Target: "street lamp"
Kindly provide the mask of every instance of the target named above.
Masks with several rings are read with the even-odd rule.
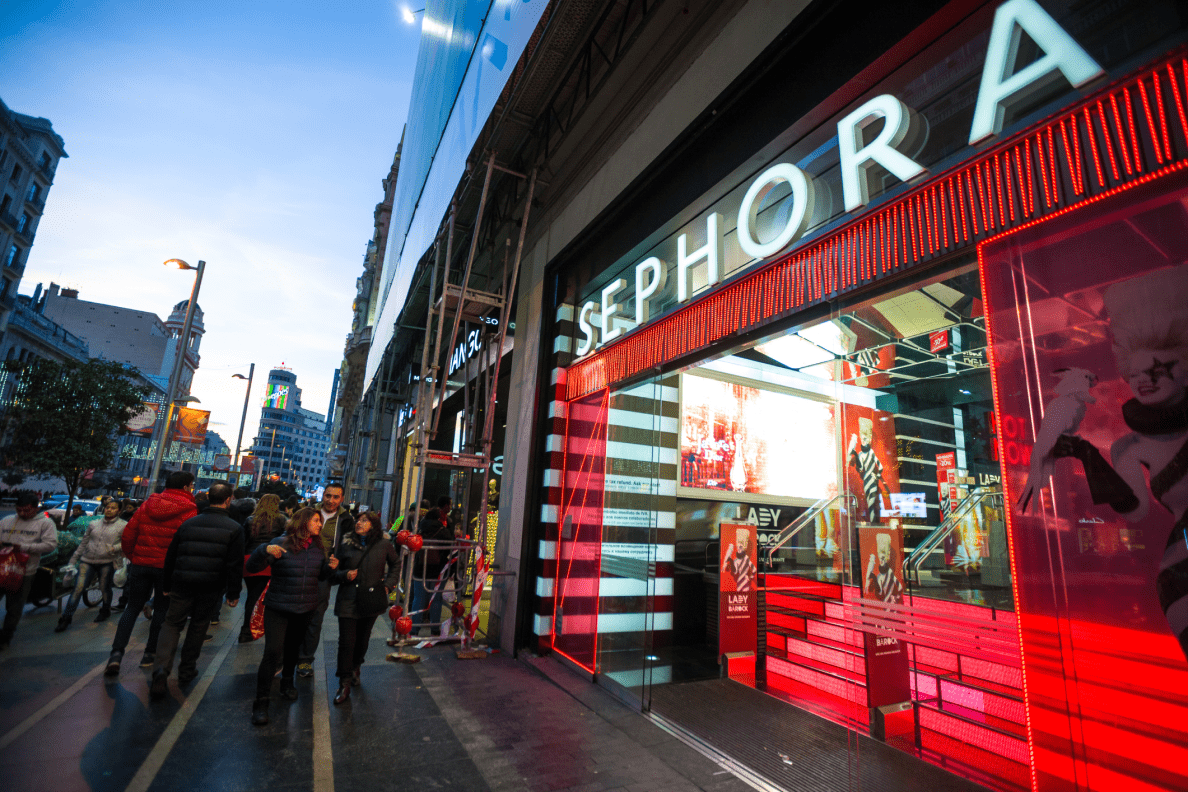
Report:
[[[245,426],[246,416],[248,408],[255,364],[252,362],[250,368],[249,374],[246,378],[242,375],[237,373],[231,376],[241,380],[247,379],[247,385],[244,405],[235,453],[235,462],[237,478],[237,484],[241,475],[240,456],[242,438]]]
[[[206,262],[200,260],[195,268],[181,259],[171,259],[164,262],[164,266],[172,266],[182,270],[196,270],[196,275],[177,348],[173,369],[168,385],[166,418],[158,439],[148,485],[151,494],[155,488],[164,454],[164,448],[169,426],[171,425],[183,363],[188,346],[192,323]]]
[[[415,24],[415,15],[424,12],[425,8],[415,11],[411,10],[407,5],[402,8],[402,14],[404,21],[408,24]]]

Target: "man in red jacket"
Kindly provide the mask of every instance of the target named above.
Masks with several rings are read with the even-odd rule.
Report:
[[[164,562],[173,536],[181,524],[198,513],[193,499],[194,477],[190,472],[179,471],[169,474],[163,492],[151,496],[136,512],[128,522],[122,536],[123,553],[130,564],[127,584],[128,602],[119,622],[105,673],[108,677],[118,675],[123,655],[138,617],[150,597],[155,597],[155,606],[145,653],[140,663],[141,667],[152,666],[160,632],[168,610],[168,598],[162,591]]]

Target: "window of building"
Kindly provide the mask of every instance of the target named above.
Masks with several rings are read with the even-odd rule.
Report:
[[[0,198],[0,214],[7,214],[10,208],[12,201],[12,196],[5,194],[1,200]]]
[[[30,216],[26,213],[22,213],[17,225],[17,233],[23,233],[28,226],[30,220]]]
[[[5,258],[5,267],[14,267],[19,251],[18,245],[12,244]]]
[[[19,164],[14,164],[12,172],[10,176],[10,182],[15,183],[19,181],[23,171]]]
[[[35,202],[39,199],[41,192],[42,186],[34,180],[30,185],[26,197],[26,201]]]
[[[42,152],[39,163],[41,168],[45,170],[49,169],[51,165],[51,159],[47,152]]]

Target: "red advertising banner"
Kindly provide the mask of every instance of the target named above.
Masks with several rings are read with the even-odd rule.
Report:
[[[226,472],[230,470],[231,464],[231,456],[228,454],[220,454],[215,456],[212,465],[212,469],[216,472]]]
[[[179,409],[174,429],[173,441],[181,443],[195,445],[200,444],[204,441],[211,412],[185,407]]]
[[[756,526],[723,522],[720,526],[719,647],[719,654],[754,653],[757,649],[757,547]]]
[[[941,520],[948,516],[951,506],[949,479],[949,471],[954,470],[956,466],[956,452],[949,452],[936,455],[936,470]]]
[[[934,332],[929,334],[930,351],[934,353],[942,351],[949,348],[950,343],[948,329]]]
[[[251,455],[242,455],[240,459],[239,473],[246,475],[254,475],[257,470],[257,458]]]
[[[902,607],[904,601],[903,562],[903,533],[899,520],[891,519],[888,525],[859,525],[859,549],[864,571],[862,597],[869,602]],[[871,708],[896,704],[910,700],[909,665],[906,645],[888,631],[886,635],[880,635],[876,628],[864,633],[864,644],[867,672],[868,701]]]

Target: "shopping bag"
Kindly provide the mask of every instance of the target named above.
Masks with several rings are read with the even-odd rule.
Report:
[[[249,625],[250,631],[253,639],[259,639],[264,633],[264,602],[270,582],[265,587],[255,605],[252,612]]]
[[[123,563],[115,570],[113,577],[113,586],[119,588],[124,588],[128,581],[129,567],[129,563]]]
[[[11,592],[19,591],[23,584],[25,575],[25,570],[29,556],[10,545],[0,548],[0,590]]]

